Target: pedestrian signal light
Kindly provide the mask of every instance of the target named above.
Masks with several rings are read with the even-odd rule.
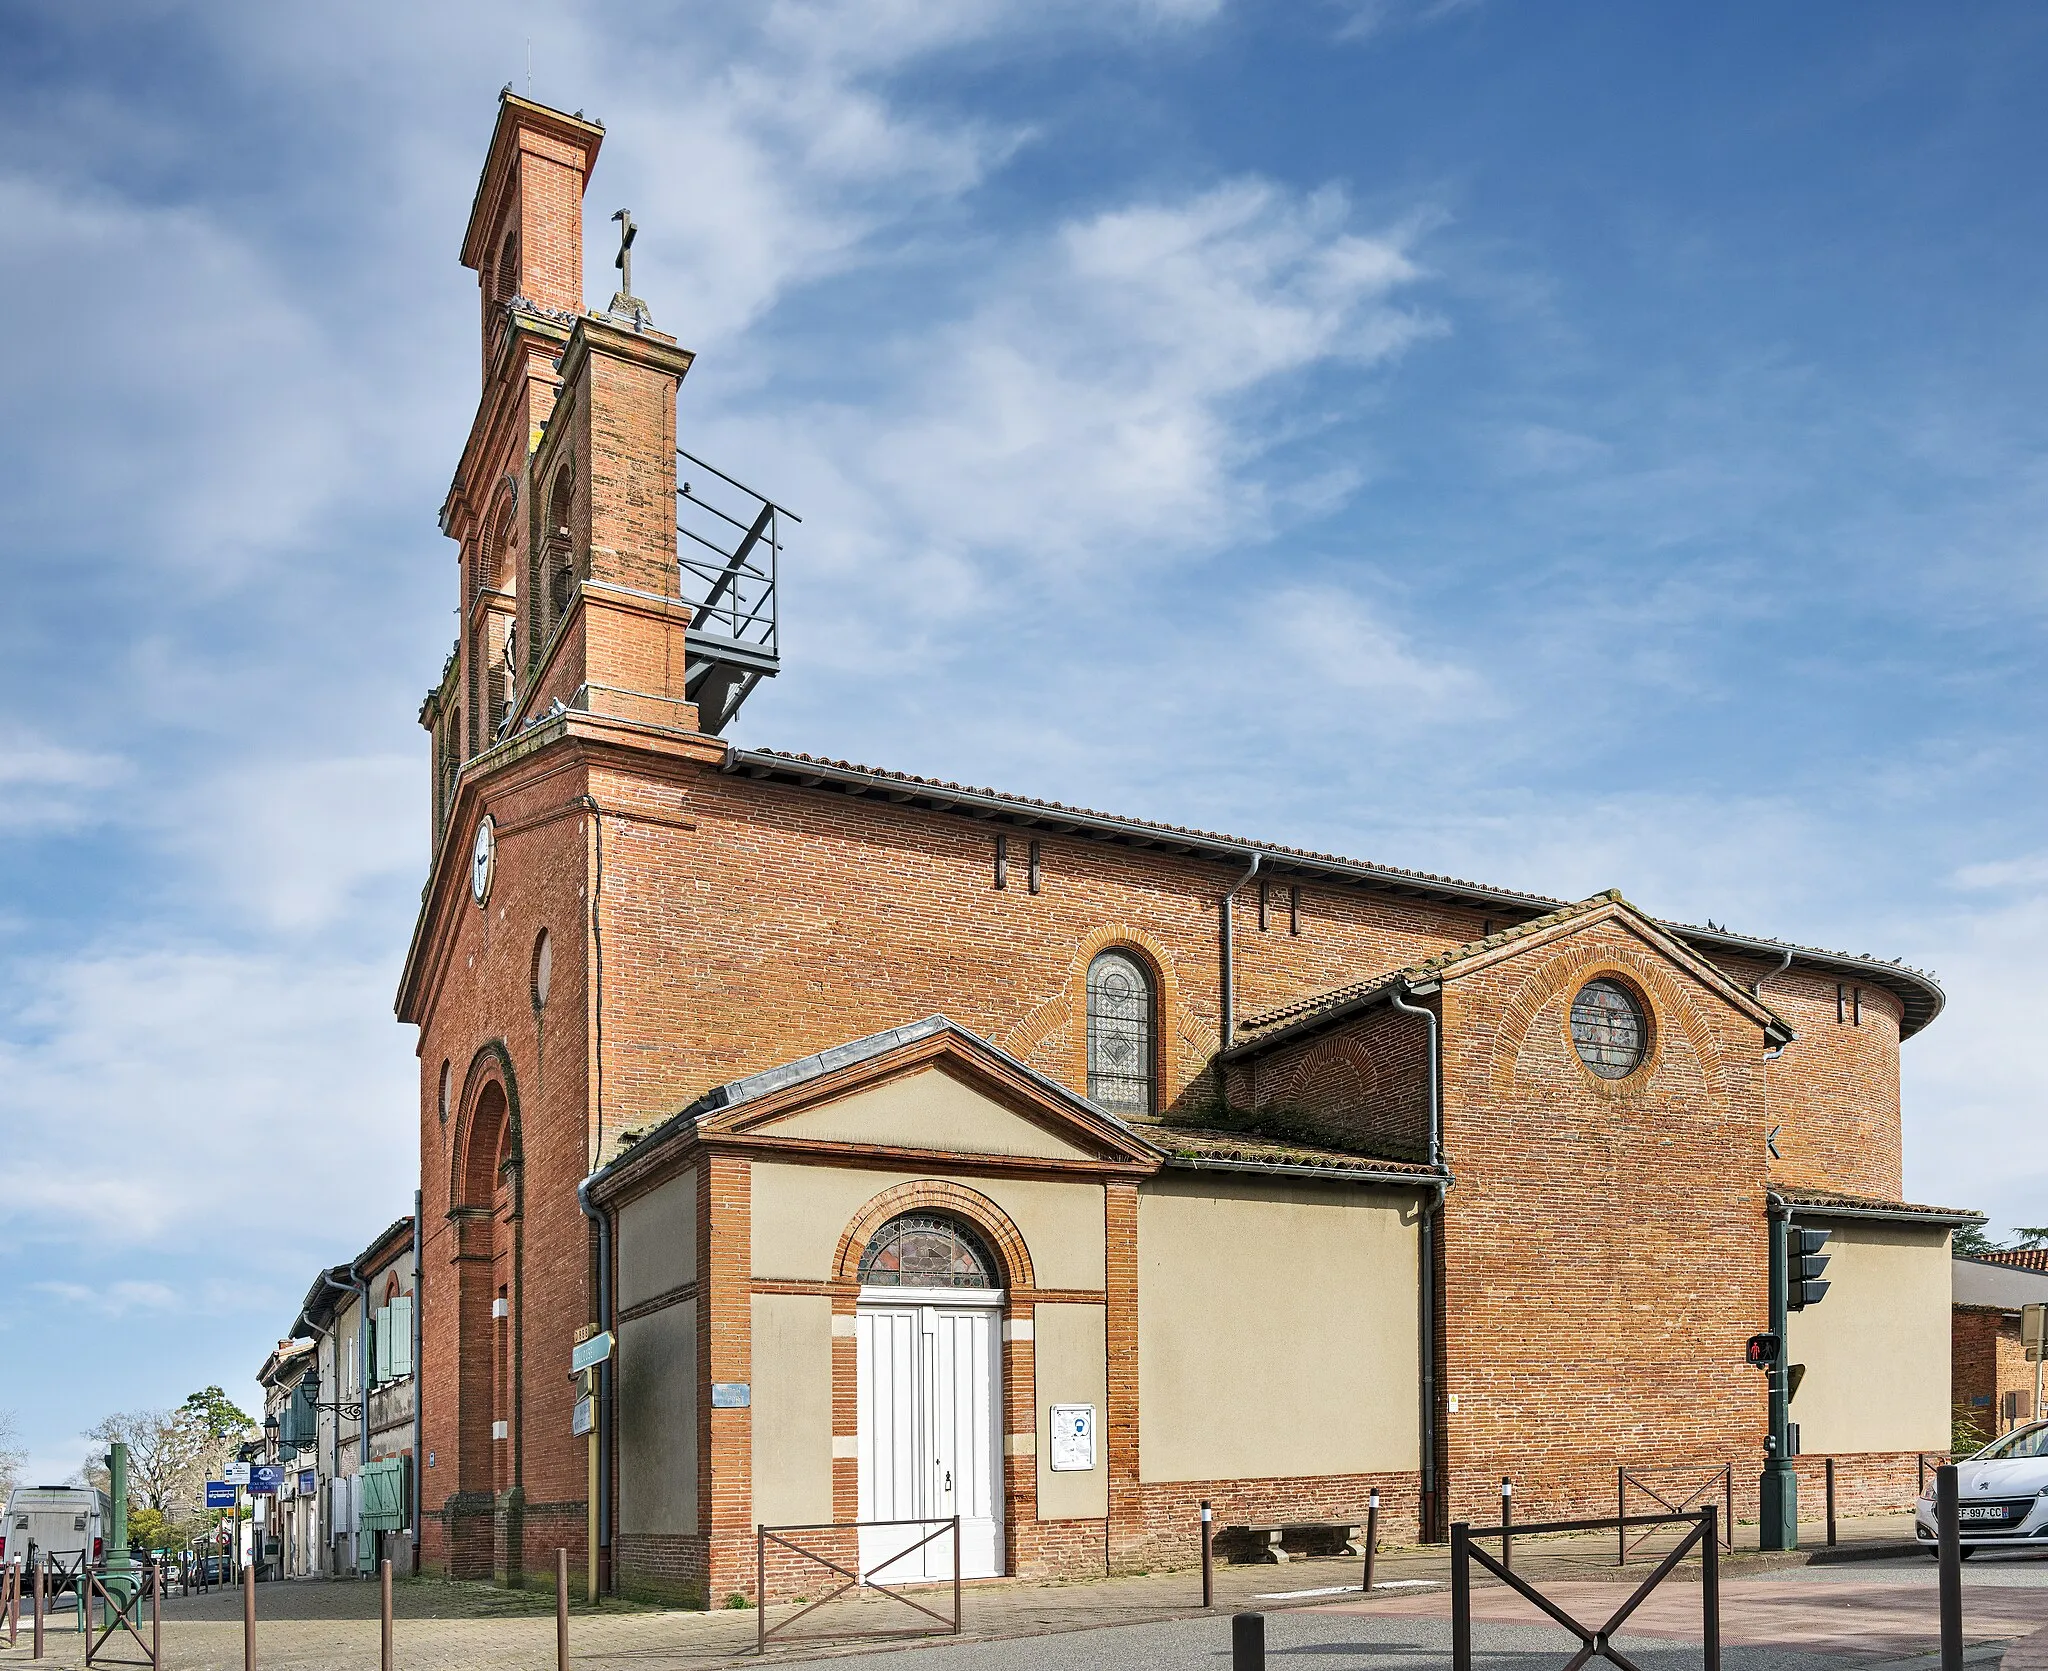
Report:
[[[1746,1344],[1745,1355],[1747,1364],[1762,1369],[1769,1369],[1776,1360],[1778,1349],[1778,1336],[1768,1333],[1760,1333],[1749,1338]]]
[[[1820,1251],[1829,1240],[1832,1232],[1788,1225],[1786,1229],[1787,1293],[1787,1310],[1796,1311],[1820,1303],[1831,1285],[1820,1277],[1830,1260]]]

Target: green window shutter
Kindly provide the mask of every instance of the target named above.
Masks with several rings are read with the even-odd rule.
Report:
[[[391,1308],[388,1304],[376,1310],[374,1329],[374,1374],[376,1382],[381,1383],[391,1379]]]
[[[393,1457],[372,1462],[360,1475],[362,1495],[361,1527],[367,1531],[395,1531],[403,1529],[408,1519],[407,1458]]]
[[[407,1377],[413,1373],[412,1354],[412,1320],[413,1300],[411,1296],[400,1296],[392,1301],[390,1308],[390,1374],[395,1378]]]

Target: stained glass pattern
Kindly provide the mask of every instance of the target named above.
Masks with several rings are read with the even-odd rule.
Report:
[[[871,1238],[860,1260],[859,1277],[863,1286],[988,1289],[998,1287],[993,1260],[973,1233],[951,1218],[912,1213],[889,1221]]]
[[[1088,1097],[1099,1106],[1116,1114],[1152,1114],[1155,1104],[1152,990],[1146,974],[1133,958],[1119,952],[1104,952],[1096,958],[1089,969],[1087,994]]]
[[[1573,1041],[1580,1059],[1595,1075],[1617,1080],[1633,1072],[1643,1060],[1646,1042],[1646,1028],[1643,1013],[1635,998],[1618,983],[1604,979],[1591,982],[1580,991],[1572,1005],[1570,1023]]]

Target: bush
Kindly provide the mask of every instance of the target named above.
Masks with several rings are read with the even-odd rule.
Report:
[[[1993,1435],[1979,1422],[1988,1422],[1988,1412],[1979,1412],[1964,1404],[1957,1403],[1952,1410],[1951,1453],[1958,1462],[1989,1443]]]

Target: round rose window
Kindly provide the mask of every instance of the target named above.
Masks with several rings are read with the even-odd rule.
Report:
[[[1646,1051],[1647,1029],[1641,1005],[1629,991],[1614,981],[1598,979],[1585,986],[1573,1001],[1570,1020],[1573,1043],[1582,1062],[1597,1076],[1612,1079],[1625,1078],[1641,1064]]]

